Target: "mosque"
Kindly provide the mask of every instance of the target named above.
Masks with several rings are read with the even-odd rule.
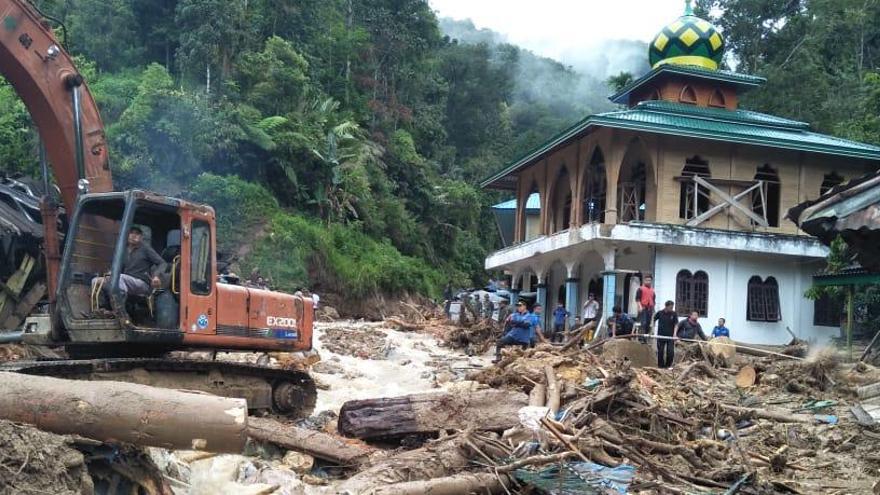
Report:
[[[837,301],[805,299],[813,275],[823,267],[828,249],[784,219],[786,210],[817,197],[844,181],[880,169],[880,147],[811,132],[810,124],[739,108],[739,96],[764,84],[762,77],[720,70],[726,42],[714,25],[695,16],[688,1],[685,13],[659,32],[648,47],[651,70],[610,97],[621,109],[587,117],[543,143],[483,182],[483,188],[510,192],[513,200],[493,207],[505,247],[488,255],[484,268],[509,274],[513,293],[534,292],[545,307],[561,301],[570,312],[572,326],[586,297],[593,292],[608,315],[615,304],[635,314],[634,293],[644,275],[654,275],[658,306],[667,300],[675,301],[680,316],[696,310],[709,330],[723,316],[736,341],[775,344],[791,341],[790,331],[802,339],[822,341],[839,334],[841,312]]]

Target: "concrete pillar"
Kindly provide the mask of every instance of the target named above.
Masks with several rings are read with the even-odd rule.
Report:
[[[578,312],[579,304],[578,298],[579,292],[579,283],[580,279],[576,278],[568,278],[566,281],[566,309],[569,314],[568,321],[568,329],[574,328],[579,311]]]
[[[615,272],[611,271],[602,272],[603,278],[603,283],[602,306],[604,315],[610,317],[613,312],[613,306],[615,305],[616,287],[616,281],[617,277]]]
[[[602,307],[604,315],[611,317],[613,313],[613,306],[615,305],[616,293],[616,287],[617,275],[615,271],[616,265],[616,251],[613,247],[601,252],[603,259],[605,269],[602,273],[603,281]]]
[[[511,297],[510,304],[514,308],[519,299],[519,295],[521,291],[522,290],[518,288],[514,288],[510,290]]]
[[[578,299],[579,293],[579,265],[575,262],[570,262],[566,264],[567,275],[566,284],[566,310],[569,314],[568,323],[568,328],[572,328],[575,326],[578,313],[579,303]]]

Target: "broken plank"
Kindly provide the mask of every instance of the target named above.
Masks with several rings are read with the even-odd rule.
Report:
[[[11,309],[10,301],[17,302],[19,296],[35,264],[34,258],[26,254],[18,270],[7,280],[5,284],[0,284],[0,288],[2,288],[2,292],[0,292],[0,321],[4,320],[6,315]]]
[[[525,393],[490,389],[463,393],[440,393],[418,394],[394,398],[386,398],[349,401],[342,406],[338,423],[339,431],[346,436],[364,439],[401,436],[418,433],[432,433],[440,431],[469,429],[498,431],[507,429],[519,424],[518,411],[530,402]]]
[[[5,330],[13,330],[19,328],[25,319],[44,296],[46,292],[47,288],[46,284],[42,282],[38,282],[29,290],[25,296],[21,298],[10,315],[0,324],[0,329]]]
[[[864,400],[880,396],[880,382],[873,384],[862,386],[857,389],[857,392],[859,399]]]

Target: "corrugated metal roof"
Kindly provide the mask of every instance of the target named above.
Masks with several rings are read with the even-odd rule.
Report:
[[[606,127],[712,140],[873,160],[880,160],[880,147],[817,133],[809,132],[809,124],[753,111],[714,109],[662,101],[645,101],[631,109],[590,116],[558,134],[483,182],[481,187],[495,187],[495,182],[543,157],[547,153],[579,136],[592,127]]]
[[[880,170],[836,187],[816,200],[805,202],[791,209],[787,216],[803,230],[829,245],[839,234],[856,254],[861,265],[872,272],[880,273],[880,251],[877,247],[880,243]]]

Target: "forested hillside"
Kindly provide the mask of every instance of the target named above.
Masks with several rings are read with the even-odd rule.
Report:
[[[867,0],[698,0],[698,14],[708,17],[723,30],[728,46],[729,61],[737,71],[761,75],[768,78],[768,83],[762,88],[747,95],[743,102],[744,106],[809,122],[818,130],[858,140],[880,144],[880,2]]]
[[[212,203],[218,210],[222,249],[229,256],[239,254],[241,271],[258,267],[280,288],[290,290],[300,286],[360,295],[377,291],[435,293],[449,280],[462,285],[483,280],[483,255],[496,247],[497,233],[487,207],[501,198],[477,189],[478,180],[587,113],[609,109],[603,80],[619,68],[637,72],[648,68],[632,55],[642,44],[621,42],[596,57],[584,57],[593,64],[586,74],[507,44],[497,35],[454,20],[440,23],[425,0],[36,0],[35,5],[54,18],[59,37],[76,57],[98,102],[107,128],[116,187],[142,187]],[[768,87],[748,95],[745,106],[814,122],[821,130],[876,142],[880,141],[880,77],[875,73],[880,47],[880,3],[851,0],[700,0],[701,12],[724,12],[716,21],[723,27],[738,70],[768,76]],[[8,172],[37,173],[37,142],[26,111],[7,85],[0,86],[0,155]]]
[[[474,186],[488,173],[589,111],[605,89],[584,87],[573,70],[508,45],[460,42],[444,35],[428,3],[414,0],[40,0],[37,7],[56,20],[56,31],[76,57],[101,109],[107,128],[116,188],[141,187],[209,202],[218,209],[222,250],[233,256],[245,242],[254,245],[240,252],[240,269],[260,268],[280,288],[291,290],[301,285],[343,293],[365,294],[374,291],[436,293],[449,279],[460,285],[483,280],[482,263],[486,251],[495,247],[497,232],[487,208],[495,199]],[[36,173],[37,145],[25,110],[8,86],[0,87],[0,152],[7,170]],[[532,84],[519,84],[527,74]]]

